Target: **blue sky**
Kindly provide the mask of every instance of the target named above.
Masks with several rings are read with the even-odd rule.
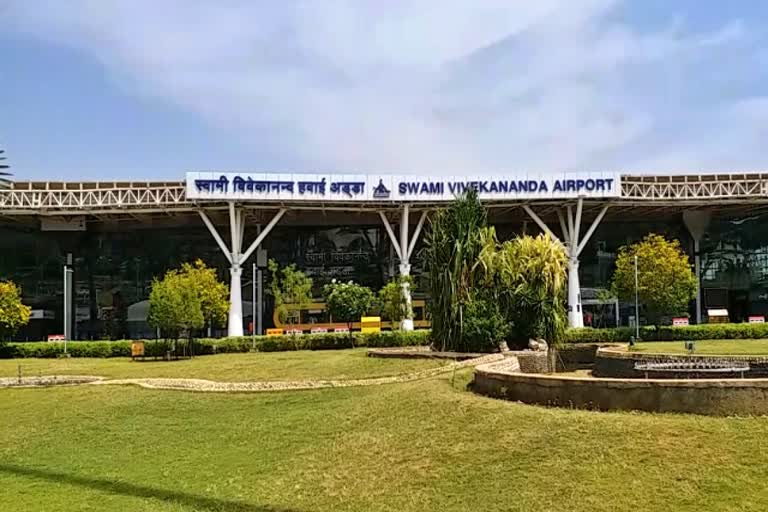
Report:
[[[649,173],[764,170],[768,161],[764,148],[768,129],[768,53],[765,45],[768,7],[757,1],[611,0],[358,1],[314,0],[287,2],[151,0],[6,0],[2,5],[3,30],[0,34],[0,148],[5,148],[17,179],[180,179],[186,170],[379,172],[433,174],[496,172],[619,171]]]

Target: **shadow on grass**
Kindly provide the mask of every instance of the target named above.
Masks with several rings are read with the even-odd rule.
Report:
[[[216,512],[300,512],[296,509],[264,505],[254,505],[237,501],[217,499],[198,495],[117,481],[79,476],[50,470],[24,467],[0,462],[0,472],[46,480],[53,482],[83,487],[108,493],[141,498],[156,499],[171,503],[177,503],[198,510]]]

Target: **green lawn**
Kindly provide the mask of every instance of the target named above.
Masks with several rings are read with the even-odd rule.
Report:
[[[450,375],[416,382],[374,387],[274,393],[221,395],[96,386],[0,390],[0,511],[239,511],[243,512],[396,511],[697,511],[767,510],[768,504],[768,418],[715,418],[675,415],[604,413],[535,407],[476,396],[464,390],[470,372],[461,371],[452,386]]]
[[[768,339],[761,339],[759,340],[708,340],[695,342],[695,354],[734,355],[768,355]],[[664,353],[687,353],[684,342],[679,341],[675,342],[642,342],[636,345],[632,350],[641,352]]]
[[[168,361],[133,361],[128,358],[12,359],[0,360],[0,376],[17,376],[20,364],[22,375],[30,376],[59,374],[95,375],[114,378],[144,378],[155,377],[178,378],[195,378],[224,381],[274,380],[327,379],[344,379],[395,375],[437,366],[445,363],[444,361],[421,359],[415,360],[372,358],[366,356],[366,349],[307,351],[264,353],[245,353],[202,356],[190,360]]]

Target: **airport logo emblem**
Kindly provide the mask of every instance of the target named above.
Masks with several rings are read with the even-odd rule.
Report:
[[[384,184],[382,179],[380,179],[379,183],[373,190],[373,197],[377,199],[386,199],[390,197],[390,190],[386,188]]]

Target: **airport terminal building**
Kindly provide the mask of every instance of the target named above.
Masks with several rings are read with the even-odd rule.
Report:
[[[398,274],[411,274],[415,281],[416,328],[428,326],[419,249],[431,213],[467,188],[476,188],[501,239],[545,232],[562,242],[569,256],[569,323],[575,327],[587,322],[597,326],[626,325],[635,321],[633,305],[603,300],[599,290],[608,288],[618,248],[654,232],[679,239],[689,255],[701,282],[700,291],[689,312],[692,323],[707,321],[708,309],[727,309],[730,321],[746,321],[750,315],[768,315],[768,174],[725,174],[636,176],[611,173],[520,174],[473,176],[362,175],[194,172],[177,182],[16,182],[0,192],[0,279],[11,279],[22,287],[23,301],[34,309],[31,323],[16,335],[21,339],[40,339],[65,332],[65,309],[71,317],[67,334],[75,339],[154,337],[154,332],[146,323],[147,305],[152,279],[185,262],[200,258],[218,270],[221,278],[231,284],[231,308],[228,325],[213,334],[236,335],[273,326],[272,309],[268,294],[253,301],[266,257],[284,264],[294,263],[313,278],[318,302],[322,285],[334,278],[355,280],[376,289]],[[303,327],[328,323],[321,303],[302,314]]]

